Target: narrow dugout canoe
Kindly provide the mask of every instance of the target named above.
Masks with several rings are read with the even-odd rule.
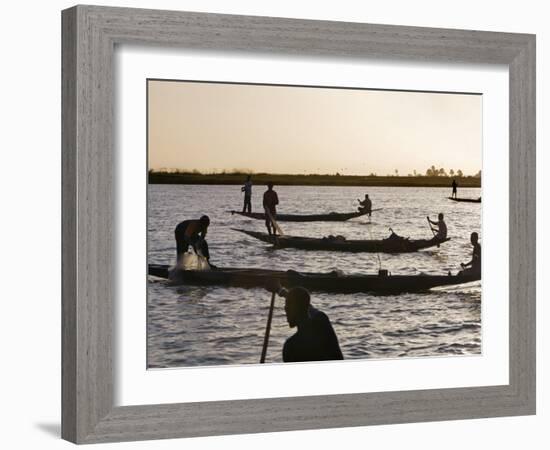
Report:
[[[475,281],[481,279],[479,274],[454,275],[372,275],[354,274],[344,275],[337,272],[319,273],[300,273],[292,270],[284,271],[249,268],[220,268],[213,270],[200,271],[190,270],[171,270],[168,265],[149,264],[149,275],[169,280],[175,284],[202,285],[215,285],[248,288],[264,288],[269,280],[278,279],[280,284],[288,288],[298,286],[314,291],[340,293],[361,293],[392,294],[406,292],[419,292],[426,291],[434,287],[456,285]]]
[[[265,233],[240,229],[232,229],[267,243],[273,244],[275,248],[293,248],[305,250],[337,251],[350,252],[371,252],[394,253],[406,253],[441,245],[443,243],[450,240],[450,238],[443,240],[434,238],[428,239],[413,240],[405,238],[392,234],[389,238],[381,240],[347,240],[335,238],[316,238],[284,235],[275,237]]]
[[[367,213],[356,211],[358,212],[344,213],[338,213],[334,212],[326,214],[300,215],[298,214],[277,214],[275,219],[279,222],[304,222],[327,221],[331,222],[346,221],[353,218],[359,217]],[[260,220],[265,220],[265,213],[246,213],[239,211],[232,210],[231,213],[240,215],[248,218]]]
[[[481,203],[481,197],[477,198],[479,199],[467,198],[458,198],[448,197],[448,199],[453,201],[460,202],[479,203]]]

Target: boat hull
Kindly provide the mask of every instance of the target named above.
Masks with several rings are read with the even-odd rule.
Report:
[[[276,217],[277,222],[314,222],[318,221],[337,222],[345,221],[367,214],[363,212],[353,212],[351,213],[339,213],[319,214],[309,215],[287,214],[277,214]],[[260,220],[265,220],[265,213],[245,213],[238,211],[231,211],[232,214],[237,214],[248,218]]]
[[[275,248],[293,248],[305,250],[318,251],[363,252],[404,253],[414,252],[423,249],[438,246],[451,239],[440,240],[435,238],[419,240],[414,240],[398,238],[390,238],[382,240],[343,240],[324,238],[316,238],[292,236],[279,236],[275,237],[265,233],[239,229],[233,229],[264,242],[274,245]]]
[[[246,288],[264,288],[268,282],[276,279],[285,287],[289,288],[299,286],[306,288],[312,291],[342,293],[361,293],[392,294],[406,292],[423,292],[435,287],[456,285],[479,280],[481,276],[472,274],[466,275],[363,275],[359,274],[343,275],[336,272],[322,273],[301,273],[293,271],[283,271],[260,269],[226,268],[204,271],[186,271],[178,269],[172,270],[166,265],[149,264],[149,275],[161,278],[168,279],[175,284],[228,286]]]
[[[458,198],[448,197],[448,199],[456,202],[460,202],[477,203],[481,203],[481,198],[476,199],[466,198]]]

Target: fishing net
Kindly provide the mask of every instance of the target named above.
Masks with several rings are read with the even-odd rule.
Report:
[[[206,257],[205,257],[200,254],[196,254],[191,252],[187,252],[180,258],[179,268],[183,270],[210,270],[210,266],[208,262]]]

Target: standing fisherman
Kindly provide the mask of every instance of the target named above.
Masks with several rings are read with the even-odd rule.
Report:
[[[453,178],[452,187],[452,198],[457,198],[457,189],[458,185],[455,178],[454,180]]]
[[[252,187],[251,177],[252,176],[248,175],[243,187],[241,188],[241,192],[244,192],[244,198],[243,213],[247,212],[250,214],[252,209],[251,205]]]
[[[263,196],[263,205],[265,212],[265,224],[267,228],[269,235],[276,234],[276,225],[271,221],[276,219],[276,207],[279,203],[277,192],[273,190],[273,182],[267,183],[268,189]],[[272,231],[272,226],[273,228],[273,234]]]

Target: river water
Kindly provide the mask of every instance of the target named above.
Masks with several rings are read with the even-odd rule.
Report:
[[[447,200],[451,189],[441,188],[276,186],[279,197],[278,213],[297,213],[350,212],[357,208],[357,199],[368,193],[375,208],[384,208],[373,213],[371,224],[365,216],[345,222],[279,223],[285,234],[317,237],[340,234],[349,239],[380,239],[389,236],[389,226],[402,237],[429,238],[432,234],[425,219],[428,214],[435,221],[438,213],[443,211],[451,240],[440,247],[407,254],[340,253],[303,251],[295,249],[271,250],[269,245],[230,229],[234,227],[265,231],[264,222],[229,214],[227,210],[243,208],[240,186],[174,185],[148,185],[148,263],[175,264],[174,228],[180,221],[208,214],[211,220],[207,238],[210,247],[212,263],[220,267],[253,267],[310,272],[340,270],[346,273],[376,274],[380,265],[394,274],[443,274],[460,270],[460,262],[469,262],[471,255],[470,232],[481,232],[481,204],[458,203]],[[438,289],[425,293],[377,296],[370,294],[312,294],[312,305],[328,314],[336,332],[345,358],[383,358],[481,354],[481,282]],[[268,291],[259,289],[183,286],[170,286],[164,281],[148,277],[148,368],[259,363],[270,298]],[[266,362],[282,362],[281,352],[284,341],[293,334],[285,319],[283,299],[279,299],[275,308]],[[262,212],[261,203],[264,186],[253,186],[253,211]],[[481,189],[459,189],[459,196],[475,198],[481,196]]]

